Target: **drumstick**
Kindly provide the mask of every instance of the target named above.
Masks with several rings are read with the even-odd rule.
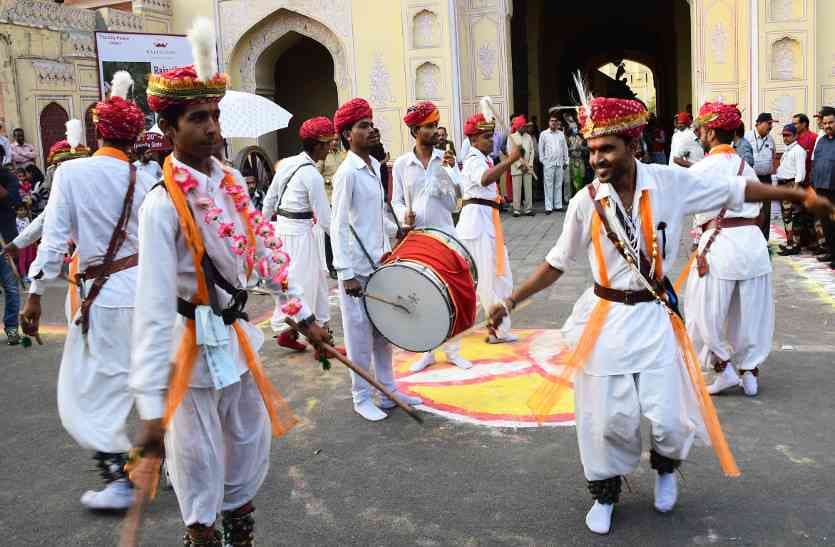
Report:
[[[321,346],[329,356],[335,358],[361,377],[374,387],[383,393],[410,416],[419,423],[423,424],[423,418],[408,404],[400,400],[390,391],[381,384],[367,372],[355,364],[330,345],[323,342]],[[299,333],[304,334],[297,322],[286,316],[285,321],[288,325]]]
[[[468,335],[473,331],[478,329],[483,328],[489,325],[489,317],[483,321],[459,333],[453,337],[445,341],[444,345],[457,341],[462,338]],[[526,300],[516,306],[514,311],[520,311],[529,305],[533,300]]]
[[[396,303],[376,295],[369,293],[365,292],[364,295],[365,297],[385,303],[391,306],[399,308],[406,312],[408,314],[412,313],[407,307],[402,304]]]

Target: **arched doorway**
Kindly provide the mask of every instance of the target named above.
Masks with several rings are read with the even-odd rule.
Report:
[[[261,54],[256,66],[257,94],[269,97],[293,114],[289,127],[259,140],[259,144],[270,154],[279,159],[298,153],[299,149],[298,129],[306,119],[316,116],[332,116],[338,105],[338,93],[334,78],[334,60],[328,49],[318,41],[291,30],[283,35]]]
[[[39,123],[40,127],[41,141],[41,147],[45,166],[49,151],[53,144],[61,140],[65,137],[66,129],[66,123],[69,119],[69,115],[64,108],[55,102],[51,102],[41,111]]]
[[[579,69],[584,73],[596,95],[631,96],[634,92],[629,84],[599,71],[598,68],[612,63],[616,67],[625,59],[639,63],[652,74],[656,95],[656,112],[663,126],[671,128],[673,115],[693,102],[691,72],[690,3],[686,0],[646,0],[637,11],[634,5],[616,0],[601,0],[591,10],[587,4],[538,0],[515,0],[511,27],[514,110],[542,117],[553,105],[577,105],[571,75]]]
[[[85,113],[85,121],[84,119],[86,147],[92,152],[90,153],[97,151],[97,138],[95,124],[93,114],[96,104],[92,103],[87,109]]]

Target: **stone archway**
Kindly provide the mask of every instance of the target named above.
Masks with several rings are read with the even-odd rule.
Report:
[[[68,113],[62,106],[55,102],[51,102],[41,111],[39,119],[41,142],[41,148],[45,166],[50,148],[57,142],[63,139],[65,135],[66,124],[69,119]]]
[[[342,40],[329,28],[320,22],[296,12],[282,8],[255,25],[240,38],[230,56],[231,64],[238,72],[232,76],[237,80],[241,90],[256,93],[260,89],[268,89],[273,84],[265,77],[259,77],[259,73],[264,74],[272,74],[272,68],[266,71],[259,70],[259,66],[264,62],[263,58],[281,38],[292,32],[311,39],[321,44],[329,51],[334,63],[334,79],[341,103],[353,96],[353,70],[350,57]]]

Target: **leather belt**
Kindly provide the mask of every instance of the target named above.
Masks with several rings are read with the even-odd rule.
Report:
[[[105,269],[103,264],[88,267],[84,272],[78,274],[78,277],[84,280],[89,280],[97,278],[100,274],[109,275],[134,267],[138,265],[138,253],[133,254],[114,261]]]
[[[493,200],[484,199],[480,198],[469,198],[464,200],[462,206],[473,204],[486,206],[491,207],[495,209],[500,209],[500,204]]]
[[[237,302],[238,301],[233,299],[232,306],[223,310],[220,315],[225,325],[232,325],[237,319],[241,319],[248,321],[248,315]],[[188,301],[178,297],[177,300],[177,312],[188,319],[194,320],[196,313],[196,305]]]
[[[726,218],[721,219],[721,225],[722,229],[732,228],[746,226],[759,226],[758,219],[754,218]],[[713,219],[701,225],[702,232],[711,229],[715,229],[717,226],[716,219]]]
[[[288,211],[280,208],[276,211],[276,215],[291,219],[296,219],[300,220],[313,219],[314,215],[312,211],[296,212]]]
[[[599,297],[606,300],[627,305],[634,305],[638,303],[651,302],[656,299],[649,290],[631,291],[624,291],[605,287],[596,283],[594,284],[594,293]]]

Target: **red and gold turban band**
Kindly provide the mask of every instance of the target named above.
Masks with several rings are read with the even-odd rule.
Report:
[[[340,106],[334,114],[333,123],[337,132],[340,133],[346,129],[350,129],[357,121],[367,118],[373,118],[373,112],[371,106],[365,99],[359,98],[354,98]]]
[[[439,122],[440,120],[440,114],[435,104],[430,101],[422,101],[408,108],[403,119],[404,123],[409,127],[419,127]]]
[[[648,114],[646,107],[639,101],[627,99],[617,99],[601,97],[591,99],[587,108],[582,106],[579,110],[579,121],[584,139],[610,135],[617,135],[629,138],[638,138],[647,124]]]
[[[322,116],[306,120],[301,126],[299,132],[300,139],[307,140],[314,139],[323,142],[331,142],[336,136],[336,132],[333,123],[326,117]]]
[[[93,119],[99,133],[105,140],[116,141],[126,141],[133,142],[144,129],[145,120],[143,111],[132,101],[128,101],[116,95],[108,99],[97,103],[93,111]]]
[[[155,112],[160,112],[173,105],[184,105],[204,103],[219,102],[225,94],[228,84],[228,78],[226,74],[217,73],[207,81],[199,80],[195,68],[191,66],[176,68],[160,74],[153,74],[149,76],[147,91],[147,98],[150,109]]]
[[[67,140],[61,140],[54,144],[49,151],[47,161],[47,165],[51,165],[56,164],[73,159],[88,157],[90,153],[89,149],[85,146],[81,144],[73,149]]]
[[[511,122],[511,128],[512,132],[517,132],[528,123],[524,115],[517,115]]]
[[[492,132],[495,128],[495,121],[487,121],[482,113],[478,113],[471,116],[467,119],[464,128],[464,132],[465,136],[473,136],[485,132]]]
[[[737,129],[742,122],[741,113],[736,104],[727,104],[719,102],[707,102],[700,108],[697,119],[698,124],[709,129],[720,129],[728,131],[733,131]]]

